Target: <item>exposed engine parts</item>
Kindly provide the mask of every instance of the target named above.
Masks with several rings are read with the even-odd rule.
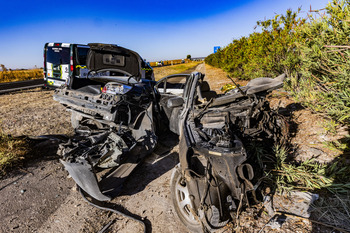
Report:
[[[245,87],[209,101],[197,101],[196,92],[201,91],[197,87],[201,85],[203,77],[200,73],[190,75],[188,82],[193,84],[184,94],[185,113],[180,124],[180,162],[173,174],[171,185],[174,205],[179,216],[186,226],[193,231],[214,231],[220,228],[237,215],[243,206],[250,206],[250,201],[257,202],[255,192],[257,186],[253,186],[254,170],[251,164],[247,163],[248,156],[244,146],[244,142],[263,139],[275,142],[282,140],[286,127],[283,118],[269,108],[269,104],[265,97],[267,92],[281,86],[281,81],[266,78],[257,86]],[[260,85],[266,85],[262,89]],[[186,96],[187,92],[191,95]]]

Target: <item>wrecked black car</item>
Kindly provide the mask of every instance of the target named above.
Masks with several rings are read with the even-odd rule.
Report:
[[[174,75],[166,77],[159,81],[156,86],[161,95],[160,104],[167,116],[170,130],[180,136],[179,153],[180,163],[174,169],[171,180],[171,191],[174,207],[180,219],[191,231],[198,232],[214,231],[226,225],[240,210],[244,206],[249,205],[248,193],[255,200],[255,190],[259,184],[253,184],[254,172],[253,166],[247,162],[247,153],[242,139],[266,138],[275,141],[281,140],[285,134],[286,126],[283,118],[271,110],[268,102],[265,97],[268,92],[283,86],[284,74],[276,78],[260,78],[250,81],[246,86],[237,88],[223,95],[218,95],[210,89],[209,85],[204,79],[204,75],[200,73],[194,73],[187,75]]]
[[[83,80],[76,80],[79,86],[75,89],[64,86],[55,91],[54,99],[62,104],[72,113],[71,117],[72,125],[75,129],[75,135],[66,143],[60,145],[58,152],[61,157],[61,161],[78,186],[94,198],[101,201],[109,200],[120,192],[123,182],[144,157],[152,152],[157,142],[155,122],[159,122],[159,116],[157,108],[158,103],[157,94],[154,89],[153,74],[149,75],[144,70],[142,58],[135,52],[119,46],[106,44],[89,44],[90,48],[87,59],[87,66],[89,70],[88,78]]]
[[[266,98],[267,93],[283,86],[284,74],[276,78],[260,78],[252,80],[246,86],[237,88],[220,95],[211,90],[202,73],[169,75],[154,83],[151,72],[144,72],[143,61],[137,53],[119,46],[102,44],[89,44],[90,48],[87,60],[88,74],[86,80],[77,80],[78,85],[61,87],[55,91],[54,98],[66,107],[72,113],[71,120],[76,133],[69,141],[60,145],[58,152],[65,167],[78,186],[92,197],[101,201],[110,200],[120,192],[124,181],[144,158],[154,150],[161,130],[165,128],[180,136],[179,163],[174,169],[171,179],[171,190],[174,207],[181,221],[192,231],[214,231],[226,225],[251,199],[255,200],[255,191],[259,184],[253,184],[255,170],[250,162],[243,140],[253,140],[257,138],[266,138],[276,142],[283,136],[285,127],[283,119],[271,109]]]

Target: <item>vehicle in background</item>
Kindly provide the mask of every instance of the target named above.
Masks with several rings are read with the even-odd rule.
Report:
[[[90,75],[86,65],[86,61],[89,50],[89,46],[81,44],[59,43],[46,43],[44,49],[44,74],[45,86],[54,88],[59,87],[66,84],[69,88],[74,89],[93,84],[91,80],[87,79],[87,76]],[[150,80],[154,80],[154,75],[152,67],[147,63],[142,60],[141,62],[141,66],[143,78]],[[102,73],[96,74],[101,75]]]
[[[89,50],[89,46],[80,44],[62,43],[46,43],[44,49],[44,78],[46,87],[53,87],[55,88],[65,84],[72,86],[72,78],[86,78],[88,73],[88,69],[86,67],[86,58]]]
[[[164,66],[164,62],[162,61],[158,61],[157,63],[156,61],[156,66]]]

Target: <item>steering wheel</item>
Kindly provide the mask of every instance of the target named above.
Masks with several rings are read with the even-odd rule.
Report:
[[[123,70],[112,68],[114,69],[103,69],[95,71],[96,73],[108,71],[112,71],[121,73],[126,75],[127,76],[132,77],[130,76],[134,76],[128,72],[127,72]],[[91,71],[89,71],[88,76],[89,78],[89,75]]]

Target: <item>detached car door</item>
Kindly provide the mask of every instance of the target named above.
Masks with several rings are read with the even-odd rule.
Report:
[[[179,118],[183,110],[184,98],[184,92],[186,88],[190,75],[191,74],[178,74],[174,75],[170,75],[163,78],[158,81],[155,87],[158,91],[160,95],[160,106],[165,114],[166,118],[167,124],[172,132],[179,134]]]
[[[196,93],[199,80],[203,79],[204,75],[198,72],[194,72],[190,74],[178,74],[172,75],[165,77],[158,81],[156,87],[161,96],[160,101],[160,105],[164,112],[167,118],[169,127],[171,131],[179,135],[181,130],[180,129],[188,113],[192,108],[197,99],[197,93]]]

